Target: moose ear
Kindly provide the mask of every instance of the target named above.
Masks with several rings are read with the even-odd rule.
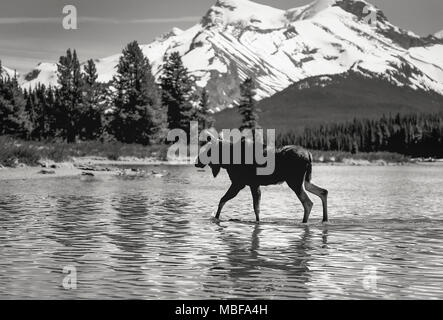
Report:
[[[218,175],[221,169],[221,166],[217,165],[211,165],[211,166],[212,173],[214,177],[215,179]]]

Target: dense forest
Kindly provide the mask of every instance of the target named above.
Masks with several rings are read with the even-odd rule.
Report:
[[[156,83],[149,60],[144,56],[138,44],[134,41],[126,46],[122,53],[114,79],[108,83],[99,83],[96,67],[92,59],[81,65],[75,51],[67,50],[66,55],[60,57],[58,65],[58,84],[56,88],[39,85],[34,88],[22,89],[19,85],[16,77],[0,72],[0,135],[7,135],[26,140],[75,143],[81,141],[118,141],[122,143],[148,145],[164,143],[167,128],[189,130],[189,121],[199,121],[200,130],[211,127],[214,122],[209,112],[211,103],[206,90],[198,91],[193,78],[185,67],[178,52],[166,57],[162,75]],[[326,124],[307,128],[301,133],[292,132],[280,133],[277,138],[277,146],[296,144],[314,150],[351,152],[355,154],[361,152],[392,152],[415,157],[443,157],[443,114],[418,114],[383,116],[377,120],[356,119],[350,122]],[[254,98],[255,86],[253,79],[246,79],[241,86],[241,98],[237,109],[242,117],[241,129],[259,127],[258,112]]]
[[[52,141],[73,143],[81,141],[117,141],[125,143],[136,143],[145,145],[159,143],[166,137],[165,130],[178,128],[188,130],[190,121],[198,120],[202,129],[208,127],[213,123],[209,113],[210,103],[207,92],[197,92],[195,80],[184,66],[179,53],[173,53],[165,59],[164,71],[159,84],[155,81],[149,60],[144,56],[138,44],[134,41],[127,45],[123,51],[117,69],[116,75],[111,82],[104,84],[97,81],[98,76],[94,60],[89,60],[82,66],[79,62],[76,51],[67,50],[66,55],[60,57],[58,65],[58,84],[56,88],[39,85],[34,88],[22,89],[19,85],[16,77],[0,72],[0,135],[8,135],[27,140]]]
[[[394,116],[384,116],[380,119],[376,120],[355,119],[350,122],[330,124],[326,124],[315,128],[306,128],[302,134],[297,134],[290,132],[278,135],[277,140],[277,145],[281,146],[291,144],[301,145],[309,149],[327,151],[342,151],[355,153],[362,152],[378,152],[382,151],[393,152],[415,157],[434,157],[443,158],[443,114],[420,114],[402,115],[398,114]]]

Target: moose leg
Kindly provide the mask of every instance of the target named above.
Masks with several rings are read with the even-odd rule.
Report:
[[[308,223],[309,218],[313,205],[313,203],[306,192],[305,189],[303,182],[297,183],[288,180],[288,184],[290,188],[294,191],[301,202],[304,208],[304,214],[303,223]]]
[[[328,213],[327,204],[328,192],[327,190],[317,186],[315,184],[306,181],[305,184],[306,190],[316,195],[321,199],[323,207],[323,222],[327,222],[328,220]]]
[[[236,197],[240,191],[244,188],[244,186],[233,184],[231,186],[225,195],[224,195],[220,201],[217,212],[215,218],[218,219],[219,219],[221,212],[226,203]]]
[[[259,222],[260,220],[260,209],[261,193],[260,186],[250,186],[251,191],[253,199],[254,213],[255,211],[256,221]]]

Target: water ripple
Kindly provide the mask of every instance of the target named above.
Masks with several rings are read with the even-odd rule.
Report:
[[[209,219],[229,183],[226,175],[214,181],[208,172],[197,172],[192,168],[160,168],[171,173],[162,179],[149,178],[125,179],[118,177],[97,178],[86,182],[76,178],[49,179],[32,181],[1,182],[0,213],[0,298],[80,298],[204,299],[235,298],[258,299],[363,299],[388,299],[443,298],[443,220],[442,167],[411,167],[364,168],[324,167],[315,168],[313,180],[329,189],[331,223],[321,224],[321,204],[316,198],[311,224],[301,225],[302,208],[289,188],[283,185],[268,187],[263,192],[262,224],[255,224],[249,192],[244,191],[226,207],[221,222],[215,223]],[[65,290],[62,285],[65,266],[74,266],[77,270],[78,281],[76,290]]]

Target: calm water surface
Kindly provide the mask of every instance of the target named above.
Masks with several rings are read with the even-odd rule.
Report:
[[[429,166],[383,167],[314,167],[314,182],[330,190],[330,224],[321,225],[321,202],[314,197],[315,206],[309,225],[301,225],[302,207],[286,184],[263,189],[262,216],[264,220],[260,225],[255,225],[250,193],[247,189],[226,206],[220,223],[211,222],[210,217],[229,184],[226,175],[214,181],[209,171],[199,172],[190,167],[158,167],[154,170],[167,170],[171,173],[166,177],[129,178],[122,177],[45,179],[28,181],[0,181],[0,298],[63,298],[217,299],[238,298],[290,299],[357,298],[443,298],[443,165]],[[64,277],[63,268],[71,266],[77,268],[77,290],[65,290],[62,285]]]

